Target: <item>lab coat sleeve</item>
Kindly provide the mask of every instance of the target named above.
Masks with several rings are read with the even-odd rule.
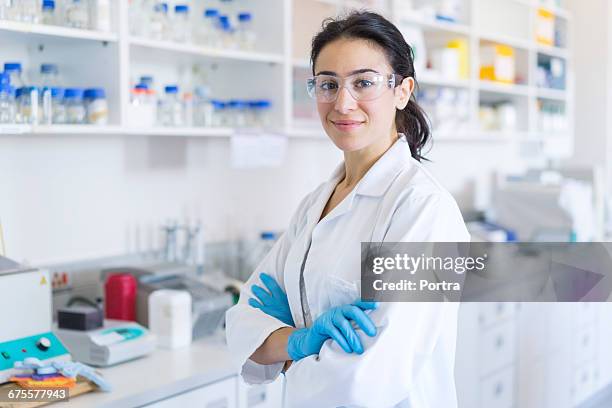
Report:
[[[310,356],[294,363],[286,373],[286,393],[289,407],[322,407],[355,406],[372,408],[381,407],[391,407],[409,398],[411,393],[417,386],[415,382],[419,375],[431,376],[431,364],[440,364],[447,381],[452,381],[456,335],[457,303],[400,303],[382,302],[377,310],[371,311],[370,316],[377,327],[377,335],[372,338],[358,331],[365,350],[362,355],[346,353],[330,340],[325,343],[318,357]],[[393,214],[385,238],[387,242],[413,241],[469,241],[469,235],[456,204],[450,195],[437,194],[424,197],[404,200]],[[430,382],[435,393],[436,381],[446,381],[442,379],[432,378]],[[448,400],[453,402],[454,394]]]
[[[260,272],[264,272],[272,276],[284,290],[284,266],[290,247],[300,223],[304,216],[308,195],[302,202],[293,217],[287,230],[279,239],[270,251],[252,274],[241,290],[239,302],[226,312],[226,336],[229,349],[234,363],[239,370],[244,380],[250,384],[259,384],[273,382],[282,371],[284,362],[270,365],[262,365],[250,360],[250,356],[259,348],[271,333],[283,327],[289,327],[285,323],[261,311],[248,305],[248,299],[253,297],[251,290],[253,283],[265,288],[259,277]]]

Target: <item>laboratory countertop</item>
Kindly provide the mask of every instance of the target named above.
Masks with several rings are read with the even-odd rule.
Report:
[[[55,403],[49,406],[56,408],[102,407],[123,408],[130,408],[152,403],[166,398],[234,376],[238,373],[232,368],[230,361],[230,355],[224,340],[224,333],[220,332],[212,336],[194,341],[190,346],[173,350],[157,349],[147,356],[111,367],[98,369],[113,386],[113,391],[107,393],[98,391],[89,393],[75,397],[66,402]]]

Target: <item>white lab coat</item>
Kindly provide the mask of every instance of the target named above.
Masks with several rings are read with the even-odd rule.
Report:
[[[305,326],[300,298],[299,277],[304,258],[310,244],[304,267],[306,296],[313,321],[329,308],[358,300],[360,293],[361,241],[410,242],[469,242],[469,236],[460,212],[452,196],[411,156],[408,144],[402,137],[375,163],[350,194],[319,223],[320,215],[336,185],[344,175],[344,164],[339,165],[331,179],[306,196],[299,206],[286,231],[247,282],[236,305],[226,313],[226,333],[229,348],[244,380],[249,383],[266,383],[276,380],[284,364],[260,365],[248,358],[272,332],[287,325],[247,304],[253,283],[261,284],[258,273],[265,272],[273,276],[286,291],[296,326]],[[369,315],[379,330],[373,339],[359,332],[365,351],[362,355],[345,353],[333,340],[326,341],[317,357],[313,355],[293,363],[285,375],[285,402],[288,407],[320,408],[331,407],[369,407],[453,408],[457,406],[454,372],[458,303],[383,303]]]

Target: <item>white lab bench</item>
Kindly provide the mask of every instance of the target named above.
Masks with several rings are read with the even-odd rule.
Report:
[[[223,332],[213,336],[193,342],[191,346],[174,350],[158,349],[148,356],[112,367],[98,369],[113,386],[113,391],[108,393],[98,391],[78,396],[67,402],[51,404],[55,408],[84,408],[99,407],[128,408],[144,406],[159,408],[179,407],[224,408],[277,408],[282,406],[282,378],[275,383],[266,386],[252,387],[246,385],[239,379],[238,374],[231,365],[229,352],[223,338]]]

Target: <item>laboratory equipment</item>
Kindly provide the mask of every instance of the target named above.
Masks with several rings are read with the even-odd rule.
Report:
[[[183,126],[183,107],[178,94],[179,90],[178,86],[170,85],[165,87],[165,95],[164,99],[160,101],[159,111],[160,119],[160,124],[164,126]]]
[[[169,38],[168,3],[158,3],[154,6],[148,26],[148,34],[152,39],[161,40],[168,40]]]
[[[218,100],[210,100],[213,108],[213,126],[221,127],[226,125],[225,112],[225,102]]]
[[[84,124],[86,116],[85,108],[83,104],[83,90],[78,88],[67,88],[64,92],[64,104],[66,115],[66,124]]]
[[[96,329],[103,326],[104,314],[101,308],[85,305],[87,306],[71,306],[58,309],[57,316],[57,320],[58,328],[62,329],[86,331]]]
[[[192,328],[191,324],[192,308],[192,301],[190,293],[183,290],[161,289],[153,292],[149,297],[149,328],[152,334],[156,336],[158,346],[165,348],[173,349],[186,346],[192,343]]]
[[[189,13],[189,6],[183,4],[181,5],[176,5],[174,11],[174,18],[172,24],[173,39],[178,42],[188,42],[192,39],[190,37],[191,29]]]
[[[53,123],[52,105],[53,93],[52,89],[58,87],[59,83],[57,65],[45,63],[46,64],[41,64],[40,70],[41,74],[41,83],[42,87],[40,90],[40,100],[41,122],[47,125]]]
[[[154,91],[144,83],[139,83],[131,90],[131,101],[129,109],[130,113],[128,116],[129,124],[133,126],[154,126],[157,120],[157,105],[155,99]]]
[[[99,125],[106,125],[108,122],[108,106],[105,91],[101,88],[92,88],[90,89],[86,89],[83,94],[83,99],[86,112],[86,121],[88,124]]]
[[[0,0],[0,20],[7,20],[12,18],[13,8],[13,0]]]
[[[134,321],[136,320],[136,291],[137,285],[136,280],[133,275],[126,273],[116,273],[108,276],[104,285],[105,293],[105,318],[112,319]]]
[[[490,44],[481,46],[481,56],[480,79],[511,84],[515,83],[516,71],[516,59],[514,50],[512,47],[500,44]]]
[[[155,339],[147,329],[136,323],[117,320],[104,320],[104,327],[88,331],[71,330],[56,328],[54,331],[70,351],[74,359],[93,366],[104,367],[117,364],[144,356],[152,352],[155,347]]]
[[[231,49],[237,46],[234,36],[234,29],[231,25],[230,21],[229,16],[225,15],[219,15],[218,20],[218,31],[220,39],[220,44],[222,47]]]
[[[217,31],[219,11],[213,8],[206,8],[203,13],[203,19],[202,23],[197,26],[195,32],[195,38],[196,42],[206,46],[217,47],[219,46],[217,39],[218,39],[218,35]]]
[[[51,89],[51,114],[53,124],[62,124],[66,123],[66,111],[63,99],[64,97],[64,89],[57,87]]]
[[[536,40],[539,44],[547,46],[553,46],[555,41],[555,15],[551,12],[545,9],[541,8],[537,10],[536,20],[535,24]]]
[[[195,340],[210,334],[216,330],[224,322],[225,311],[233,305],[232,295],[214,288],[187,274],[194,272],[194,268],[168,263],[142,267],[109,268],[102,271],[102,277],[115,273],[130,273],[136,277],[138,285],[136,306],[137,322],[144,326],[149,327],[149,298],[152,293],[161,289],[183,290],[190,293],[192,300],[192,338]]]
[[[41,83],[42,86],[51,87],[56,87],[60,85],[59,80],[59,72],[58,68],[56,64],[45,63],[40,65]]]
[[[209,89],[203,86],[199,86],[195,88],[194,105],[194,126],[203,126],[208,127],[212,126],[213,116],[213,107],[212,103],[209,98]]]
[[[92,368],[82,363],[69,361],[47,361],[43,362],[36,358],[29,358],[15,363],[15,367],[17,371],[23,371],[29,374],[34,373],[31,378],[35,379],[37,374],[41,380],[49,374],[58,374],[69,379],[72,379],[71,383],[76,384],[76,377],[81,376],[92,382],[104,392],[110,392],[112,388],[111,384],[106,381],[99,373]]]
[[[42,4],[41,15],[41,24],[54,25],[58,24],[56,13],[56,7],[55,0],[43,0]]]
[[[4,73],[9,75],[10,79],[10,85],[17,89],[25,86],[26,85],[24,81],[22,71],[22,67],[21,63],[17,62],[8,62],[4,64]]]
[[[40,22],[41,14],[41,7],[40,0],[19,0],[15,5],[20,8],[20,17],[21,21],[28,23],[33,23],[35,24]]]
[[[70,355],[62,343],[51,331],[52,327],[51,302],[51,288],[48,270],[25,267],[7,258],[0,256],[0,287],[2,291],[0,298],[0,310],[7,311],[18,311],[18,313],[3,313],[0,335],[0,383],[6,382],[8,378],[17,373],[13,367],[15,362],[34,357],[42,361],[59,360],[70,360]]]
[[[89,8],[87,4],[88,0],[66,0],[65,9],[65,25],[69,27],[83,29],[89,28]]]

